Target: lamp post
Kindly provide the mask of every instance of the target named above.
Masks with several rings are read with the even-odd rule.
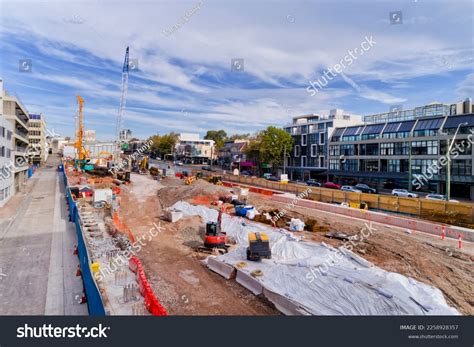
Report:
[[[446,195],[448,202],[450,199],[451,189],[450,184],[451,186],[451,162],[450,153],[453,146],[456,138],[461,126],[466,126],[469,124],[466,122],[464,123],[460,123],[457,128],[454,135],[450,143],[449,136],[447,140],[448,148],[446,156],[447,158],[447,165],[446,184]]]

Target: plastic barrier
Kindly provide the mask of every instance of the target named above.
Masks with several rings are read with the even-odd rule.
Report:
[[[129,260],[129,269],[136,274],[136,279],[139,285],[140,294],[144,297],[145,301],[145,307],[152,315],[157,316],[166,316],[168,315],[164,307],[160,303],[154,294],[152,289],[146,278],[141,262],[136,256],[132,256]]]

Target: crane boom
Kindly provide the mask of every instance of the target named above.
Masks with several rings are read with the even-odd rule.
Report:
[[[75,146],[78,152],[79,160],[84,160],[86,156],[86,152],[83,145],[83,105],[84,101],[82,97],[78,94],[76,97],[79,107],[79,117],[77,130]]]
[[[123,117],[125,109],[126,103],[126,99],[128,88],[129,61],[129,48],[127,45],[125,56],[122,73],[121,97],[116,126],[116,143],[117,149],[116,160],[118,160],[120,155],[121,145],[120,135],[123,125]]]

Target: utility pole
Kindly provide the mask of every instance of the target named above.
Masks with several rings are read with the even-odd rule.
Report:
[[[283,174],[286,174],[286,146],[285,144],[284,149],[283,165]]]
[[[452,140],[450,141],[448,136],[447,142],[448,146],[447,155],[446,153],[447,160],[447,164],[446,183],[446,196],[448,201],[450,200],[451,188],[450,189],[451,181],[451,162],[450,153],[453,146],[456,138],[461,126],[466,126],[469,124],[466,122],[464,123],[460,123],[457,128],[454,135]]]
[[[212,143],[211,147],[211,151],[210,164],[210,170],[212,173],[212,167],[213,151],[214,146]]]
[[[409,158],[408,156],[409,164],[408,162],[409,167],[408,170],[409,168],[408,175],[409,173],[408,182],[408,190],[411,191],[412,189],[412,154],[411,145],[411,141],[412,140],[408,141],[408,152]]]

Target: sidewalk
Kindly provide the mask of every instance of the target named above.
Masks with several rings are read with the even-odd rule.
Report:
[[[75,276],[78,259],[73,253],[74,246],[77,242],[74,226],[68,220],[64,191],[56,170],[57,158],[51,158],[47,163],[53,167],[47,166],[37,171],[26,192],[15,197],[0,211],[3,224],[8,219],[11,223],[9,229],[1,230],[0,239],[0,266],[4,275],[0,279],[0,315],[87,315],[87,306],[78,304],[75,299],[75,295],[81,295],[83,289],[81,278]]]

